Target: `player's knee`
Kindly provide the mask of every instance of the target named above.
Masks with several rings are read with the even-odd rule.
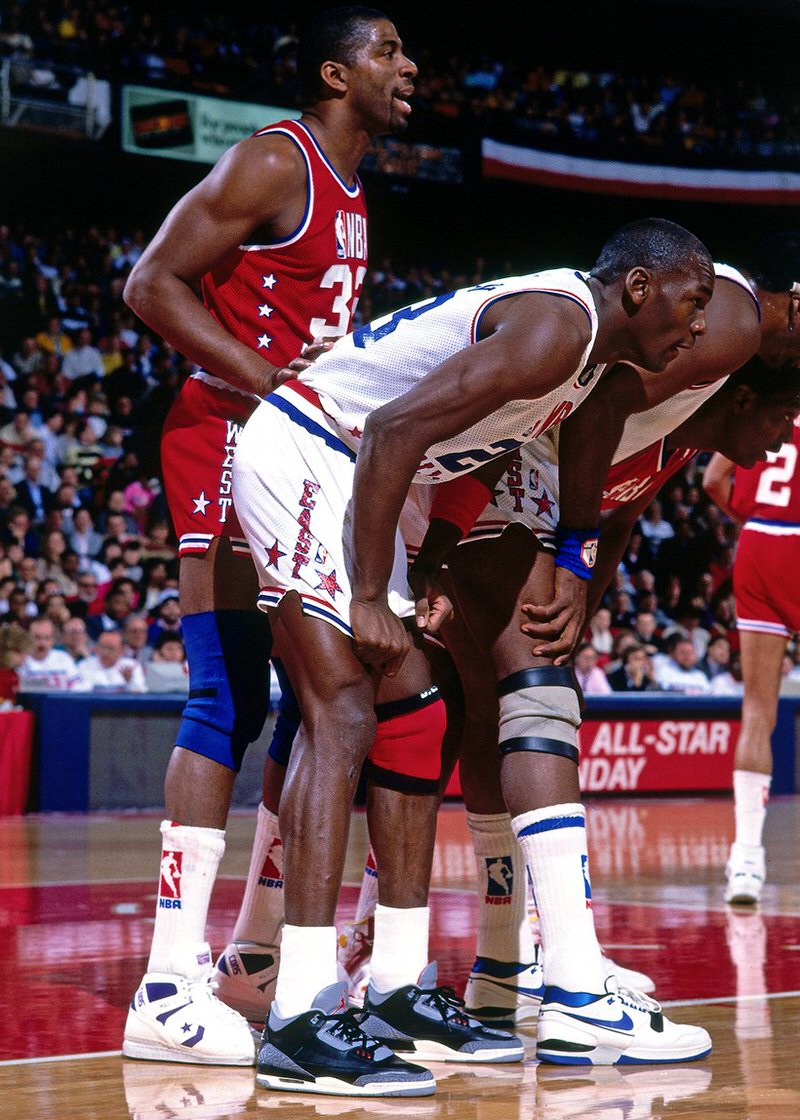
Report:
[[[190,673],[190,690],[176,740],[177,745],[203,755],[233,770],[239,770],[247,746],[261,734],[269,705],[269,657],[271,638],[267,619],[254,611],[215,611],[188,615],[181,621]]]
[[[367,758],[366,773],[369,779],[383,787],[407,793],[430,794],[437,792],[441,775],[441,747],[446,725],[446,709],[435,686],[415,696],[377,706],[376,711],[378,721],[377,732]]]
[[[578,763],[577,730],[580,724],[580,703],[571,669],[567,667],[547,666],[520,671],[498,682],[499,712],[499,747],[501,756],[517,752],[537,752],[561,756]]]

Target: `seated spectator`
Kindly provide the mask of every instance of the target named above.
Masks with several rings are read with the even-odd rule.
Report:
[[[91,654],[85,621],[81,618],[73,616],[64,622],[61,628],[61,644],[64,649],[73,659],[77,666]]]
[[[728,667],[721,672],[714,675],[710,683],[710,694],[717,696],[730,696],[741,697],[744,693],[744,686],[742,677],[740,656],[737,652],[731,654]]]
[[[177,559],[178,549],[170,543],[170,527],[166,521],[156,521],[151,526],[148,534],[145,538],[142,545],[142,557],[144,561],[152,558],[157,558],[167,561]]]
[[[73,529],[68,535],[69,546],[81,557],[81,567],[85,568],[87,561],[96,557],[102,548],[104,537],[95,529],[91,512],[86,507],[80,507],[73,514]]]
[[[674,691],[690,694],[707,694],[710,689],[710,683],[706,675],[697,665],[697,653],[691,638],[679,633],[675,633],[667,639],[666,656],[656,664],[656,678],[659,688],[665,691]]]
[[[151,557],[143,561],[142,566],[143,573],[141,581],[142,601],[142,607],[148,614],[152,614],[156,609],[162,594],[172,582],[171,589],[177,590],[176,582],[170,574],[170,569],[165,561],[157,557]]]
[[[66,597],[77,595],[77,586],[64,572],[61,561],[63,556],[67,550],[67,544],[64,534],[59,530],[51,530],[42,537],[39,557],[37,561],[37,578],[40,582],[47,579],[55,582]]]
[[[141,693],[147,691],[142,668],[138,663],[124,655],[122,633],[118,630],[107,630],[100,635],[94,647],[95,652],[78,665],[81,690],[99,692],[128,692]]]
[[[31,647],[19,669],[19,692],[54,690],[61,691],[77,689],[80,682],[77,666],[71,656],[63,650],[55,650],[56,632],[53,622],[46,618],[36,618],[31,622],[28,630],[31,640]]]
[[[698,662],[698,666],[712,682],[716,677],[724,674],[730,670],[731,656],[730,644],[727,638],[721,636],[711,637],[706,649],[705,654]]]
[[[650,656],[663,649],[663,640],[660,634],[658,621],[653,611],[639,609],[633,617],[632,629],[635,637],[642,645]]]
[[[674,527],[663,518],[662,504],[658,499],[654,499],[647,507],[640,518],[639,523],[642,535],[649,545],[653,557],[657,557],[661,544],[674,536]]]
[[[132,612],[132,607],[127,592],[114,581],[106,593],[102,611],[98,614],[87,614],[86,618],[87,632],[92,641],[97,642],[103,632],[122,630],[128,617]]]
[[[181,613],[179,598],[179,593],[177,589],[167,588],[160,596],[156,609],[155,616],[149,628],[148,635],[148,644],[154,648],[162,634],[167,632],[176,634],[182,638]]]
[[[36,439],[39,434],[38,430],[32,425],[29,413],[22,409],[18,409],[14,414],[9,422],[0,429],[0,444],[10,447],[18,454],[22,454],[32,440]]]
[[[105,372],[102,355],[99,349],[93,344],[91,331],[87,326],[78,331],[75,346],[65,356],[62,365],[62,375],[72,383],[87,386],[91,386],[94,382],[102,379]]]
[[[603,667],[607,676],[622,666],[622,657],[626,648],[632,644],[636,644],[637,640],[633,630],[628,627],[618,631],[613,637],[611,653],[609,660]]]
[[[42,482],[43,460],[39,455],[27,454],[25,461],[23,477],[14,483],[17,494],[16,504],[27,512],[34,527],[43,524],[47,514],[55,505],[55,493]]]
[[[653,691],[658,689],[652,663],[645,646],[638,643],[632,643],[625,648],[621,657],[622,665],[608,675],[608,682],[614,692],[634,692]]]
[[[138,614],[130,614],[126,620],[123,630],[123,636],[125,656],[144,666],[150,659],[152,655],[152,647],[147,644],[149,626],[145,618]]]
[[[584,695],[606,695],[612,691],[605,673],[598,665],[598,654],[590,642],[584,642],[578,646],[574,660],[574,668],[576,677]]]
[[[590,623],[587,639],[601,659],[603,663],[607,662],[611,654],[613,642],[613,635],[611,629],[611,611],[605,607],[600,607],[593,616]]]
[[[7,523],[2,535],[0,542],[8,548],[13,545],[18,545],[23,555],[37,557],[39,549],[39,536],[32,526],[30,517],[26,510],[16,505],[9,511]]]
[[[151,658],[145,667],[145,680],[149,692],[189,693],[189,678],[184,645],[182,640],[175,633],[165,632],[158,639]]]
[[[16,586],[8,593],[6,610],[0,616],[0,626],[11,624],[16,624],[27,630],[29,626],[31,619],[36,617],[37,613],[36,606],[26,593],[24,588]]]
[[[77,430],[77,442],[67,448],[63,461],[67,465],[75,468],[79,487],[91,487],[95,482],[95,470],[103,455],[102,449],[97,440],[92,425],[84,417]]]
[[[27,631],[13,624],[0,629],[0,704],[15,703],[20,683],[19,670],[26,655],[31,647],[31,638]]]

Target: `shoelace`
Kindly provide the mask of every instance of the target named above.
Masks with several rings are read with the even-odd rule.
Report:
[[[325,1024],[332,1024],[329,1029],[331,1034],[341,1039],[352,1046],[372,1050],[381,1045],[379,1041],[373,1038],[364,1032],[361,1026],[369,1014],[351,1007],[345,1010],[325,1015]]]
[[[661,1005],[643,993],[629,988],[619,988],[616,994],[624,1004],[643,1011],[650,1012],[661,1012]]]
[[[464,1025],[469,1025],[470,1019],[465,1010],[465,1001],[457,995],[454,989],[448,986],[439,986],[433,989],[422,989],[424,1001],[441,1015],[445,1022],[457,1021]]]

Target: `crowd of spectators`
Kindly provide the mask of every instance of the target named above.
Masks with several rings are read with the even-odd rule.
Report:
[[[129,313],[121,297],[126,277],[146,241],[139,230],[124,235],[113,229],[62,230],[52,236],[0,225],[0,656],[2,689],[54,687],[117,690],[185,690],[188,686],[181,635],[177,548],[161,486],[158,447],[163,420],[191,364]],[[712,504],[700,486],[703,455],[670,479],[640,517],[602,605],[591,620],[575,664],[585,692],[661,690],[734,695],[742,692],[731,580],[738,527]],[[450,288],[492,278],[483,258],[461,273],[421,266],[396,269],[388,258],[369,271],[358,313],[358,322]],[[800,678],[800,652],[786,656],[785,675],[791,682]]]
[[[415,100],[414,127],[468,125],[472,131],[510,131],[537,145],[626,159],[710,165],[791,164],[800,158],[800,101],[791,83],[766,69],[703,67],[701,79],[676,69],[644,75],[641,69],[569,67],[551,59],[546,35],[538,42],[510,43],[502,59],[480,49],[473,57],[451,56],[423,44],[411,43],[420,67]],[[147,9],[110,0],[36,0],[13,0],[0,17],[0,55],[13,57],[23,75],[26,60],[78,66],[114,83],[125,81],[293,107],[300,103],[296,61],[297,25],[289,20],[280,25],[255,9],[178,3]]]

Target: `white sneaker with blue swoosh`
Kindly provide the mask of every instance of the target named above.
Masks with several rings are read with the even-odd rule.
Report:
[[[664,1017],[660,1004],[641,993],[618,988],[614,977],[608,977],[603,995],[580,992],[571,992],[552,986],[546,987],[537,1025],[537,1056],[540,1061],[565,1065],[613,1065],[678,1062],[701,1059],[711,1053],[711,1038],[704,1028],[676,1023]]]

